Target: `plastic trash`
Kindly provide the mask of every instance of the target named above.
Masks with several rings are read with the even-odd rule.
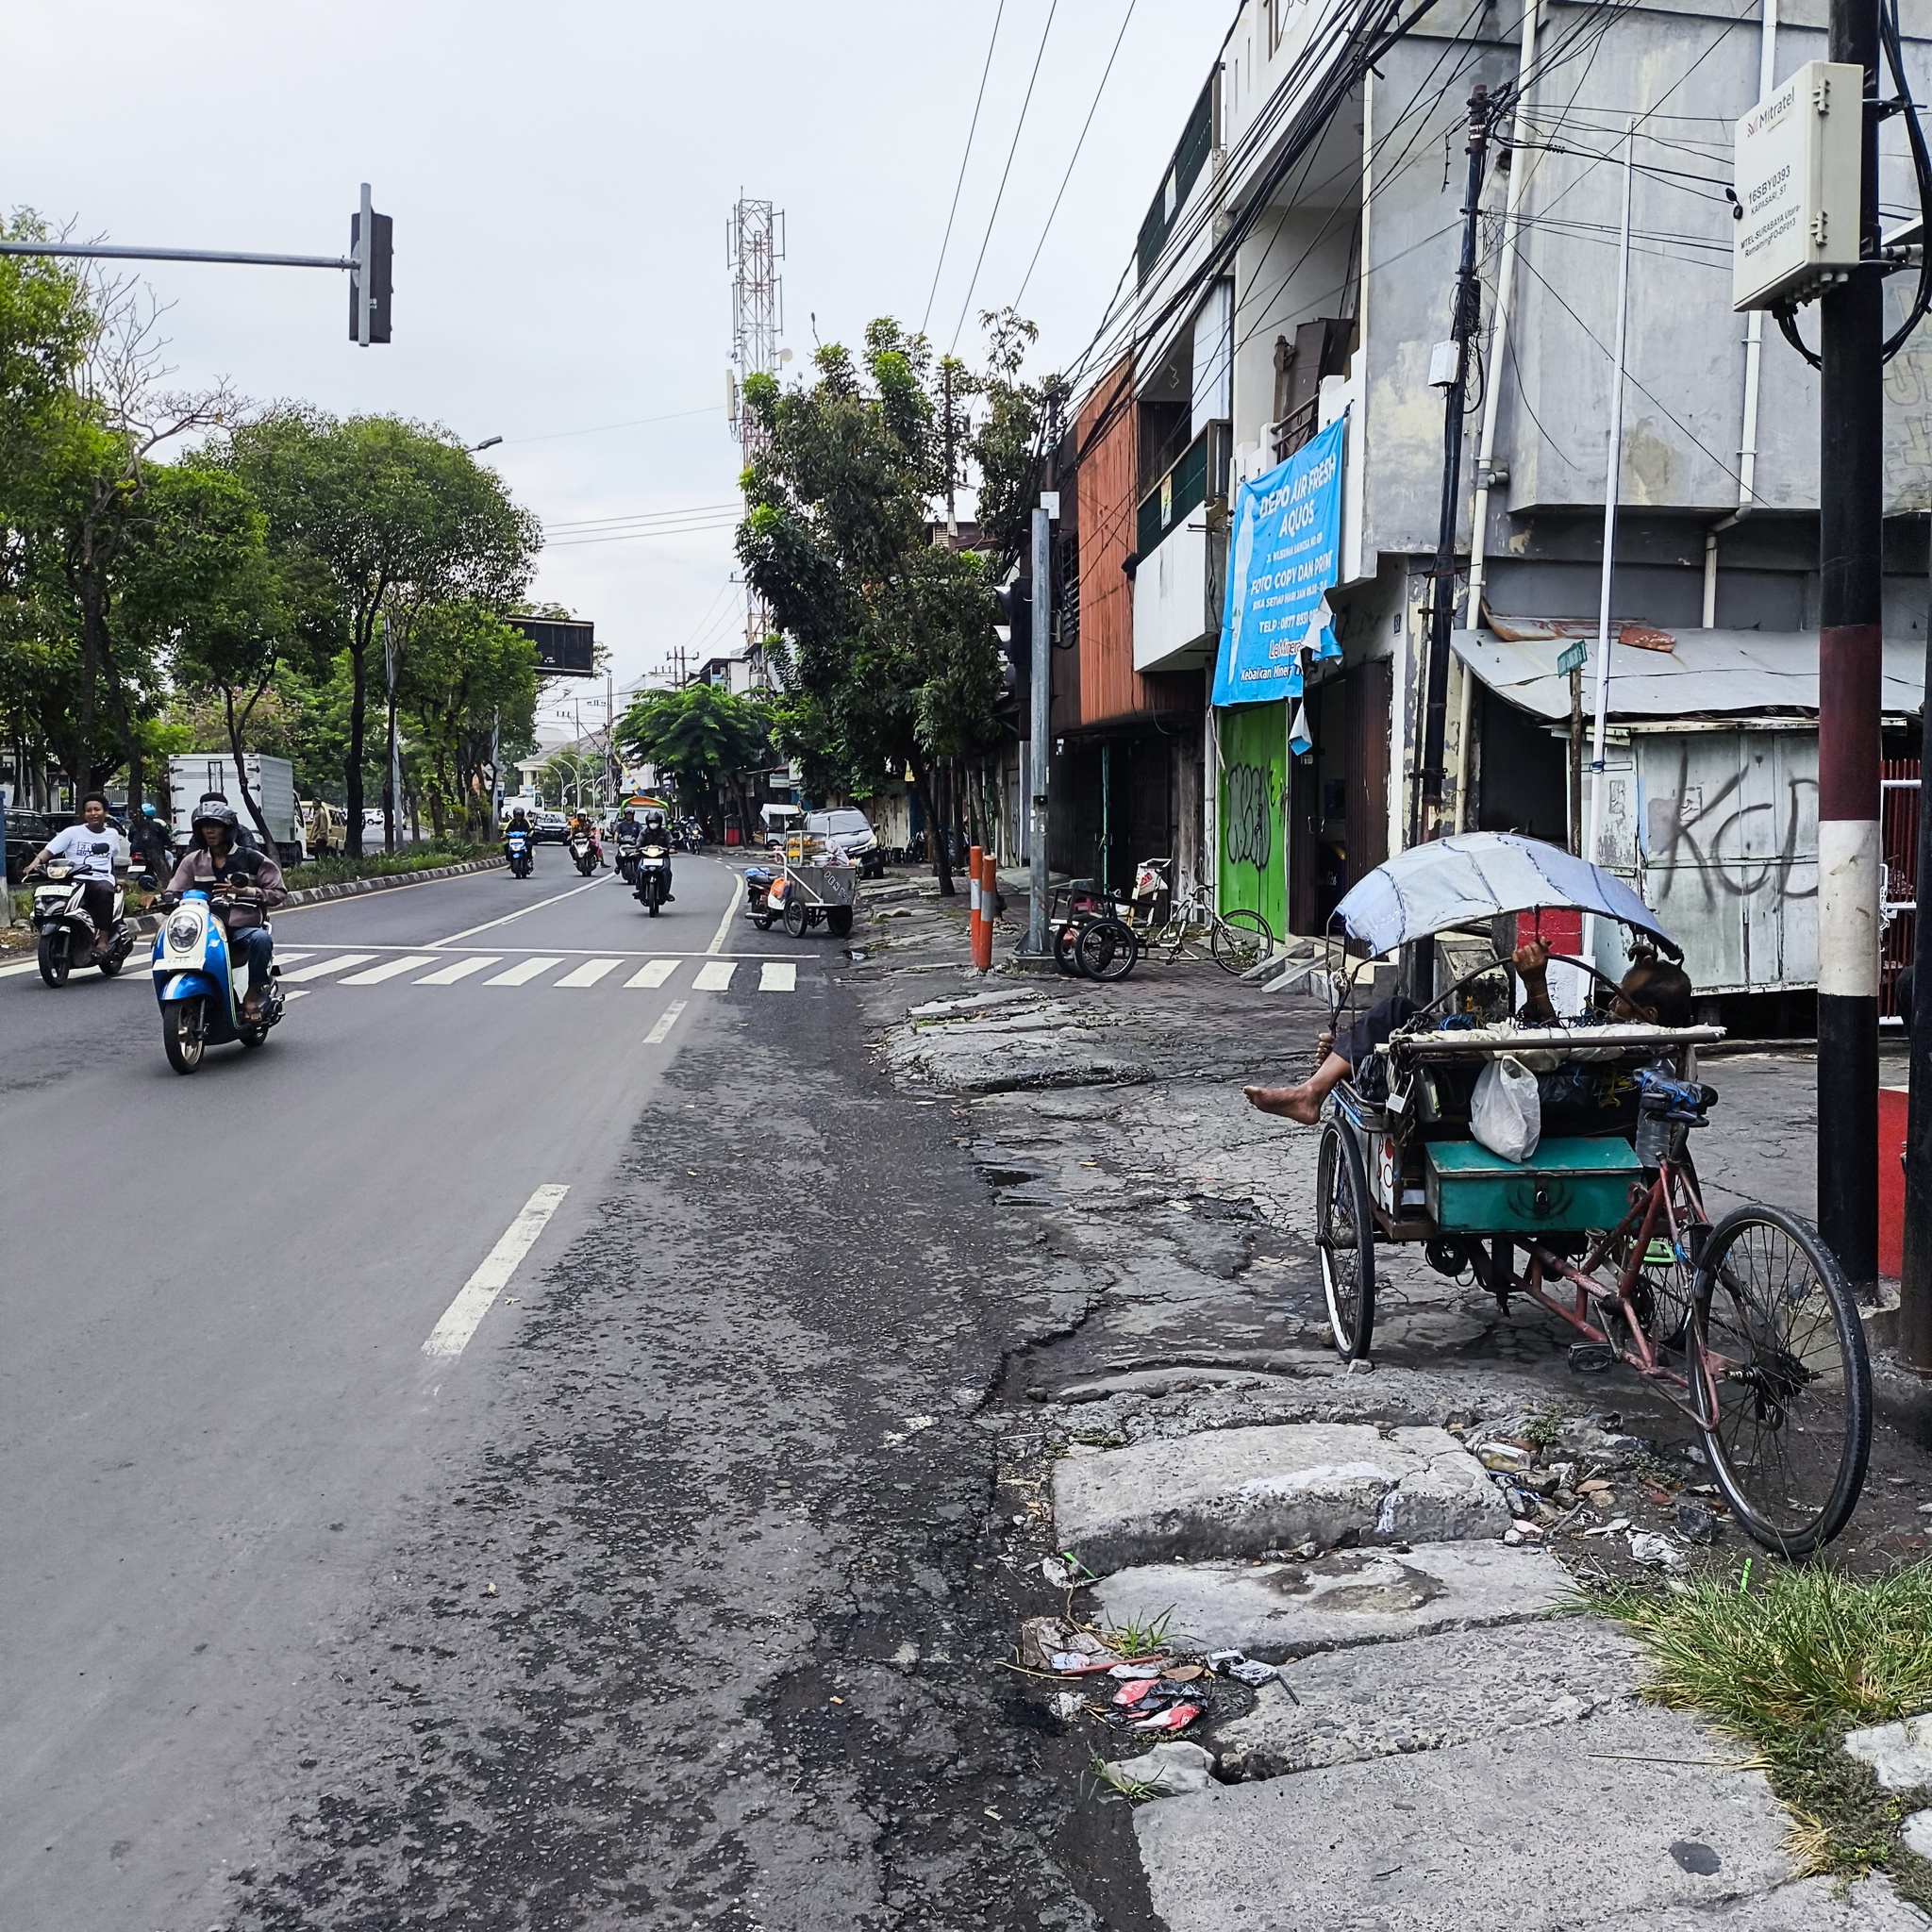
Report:
[[[1163,1731],[1177,1731],[1184,1728],[1201,1714],[1202,1707],[1192,1703],[1181,1703],[1171,1706],[1129,1725],[1129,1729],[1136,1732]]]
[[[1050,1617],[1030,1617],[1023,1623],[1019,1648],[1020,1661],[1027,1669],[1044,1671],[1056,1668],[1053,1658],[1071,1652],[1078,1641],[1077,1632],[1062,1619]]]
[[[1632,1560],[1644,1567],[1658,1570],[1668,1574],[1681,1574],[1690,1568],[1688,1557],[1662,1536],[1641,1532],[1633,1532],[1628,1539]]]
[[[1257,1686],[1276,1677],[1278,1674],[1275,1666],[1261,1661],[1249,1659],[1243,1657],[1230,1661],[1223,1668],[1225,1674],[1248,1686]]]
[[[1675,1518],[1679,1532],[1690,1542],[1707,1545],[1715,1542],[1719,1532],[1718,1520],[1714,1512],[1704,1504],[1688,1500],[1679,1500],[1675,1507]]]
[[[1511,1162],[1522,1163],[1533,1157],[1541,1138],[1541,1101],[1535,1075],[1515,1057],[1507,1057],[1488,1062],[1476,1079],[1471,1106],[1471,1131],[1474,1139],[1490,1152]]]
[[[1124,1662],[1113,1665],[1108,1675],[1118,1679],[1126,1680],[1159,1677],[1163,1671],[1163,1664],[1157,1659],[1138,1662]]]
[[[1204,1747],[1190,1741],[1158,1741],[1139,1757],[1108,1765],[1108,1773],[1119,1782],[1147,1789],[1159,1795],[1174,1795],[1205,1790],[1213,1782],[1214,1755]]]

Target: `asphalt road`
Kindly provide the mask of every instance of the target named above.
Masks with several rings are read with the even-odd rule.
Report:
[[[46,991],[32,974],[0,976],[0,1923],[14,1932],[159,1932],[229,1926],[858,1926],[1143,1924],[1132,1850],[1067,1807],[1083,1755],[1001,1697],[984,1662],[1010,1643],[995,1447],[972,1412],[1052,1283],[1005,1249],[945,1120],[873,1080],[836,939],[760,934],[733,913],[737,879],[714,860],[680,860],[677,902],[654,923],[608,874],[587,886],[547,847],[528,882],[493,873],[284,913],[275,928],[294,1001],[265,1049],[215,1049],[192,1078],[169,1071],[145,972]]]

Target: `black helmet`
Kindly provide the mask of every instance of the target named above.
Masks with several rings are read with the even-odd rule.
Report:
[[[653,809],[646,812],[643,821],[644,824],[654,829],[662,829],[665,824],[665,817],[661,810]]]
[[[201,826],[209,823],[222,824],[232,833],[239,829],[239,817],[232,806],[220,799],[208,799],[196,806],[192,816],[192,827],[198,831]]]

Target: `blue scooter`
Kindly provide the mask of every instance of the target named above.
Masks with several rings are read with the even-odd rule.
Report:
[[[198,1070],[207,1045],[240,1041],[246,1048],[258,1048],[283,1015],[285,1001],[279,983],[279,968],[272,964],[258,1020],[250,1021],[243,1016],[242,991],[233,975],[221,907],[247,903],[258,896],[249,889],[230,889],[215,893],[194,887],[172,904],[167,894],[157,906],[164,914],[152,951],[152,971],[163,1024],[163,1040],[169,1064],[182,1075]]]
[[[506,834],[505,847],[508,869],[514,877],[524,878],[531,875],[533,861],[530,838],[527,833],[518,830],[510,830]]]

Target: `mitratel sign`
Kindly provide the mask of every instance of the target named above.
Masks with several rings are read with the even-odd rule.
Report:
[[[1338,576],[1344,416],[1280,465],[1239,488],[1233,514],[1233,534],[1223,629],[1212,702],[1223,707],[1298,697],[1303,690],[1303,656],[1339,657],[1325,594]]]
[[[1814,60],[1806,63],[1735,125],[1733,311],[1770,308],[1783,302],[1807,300],[1858,263],[1863,71],[1858,65]]]

